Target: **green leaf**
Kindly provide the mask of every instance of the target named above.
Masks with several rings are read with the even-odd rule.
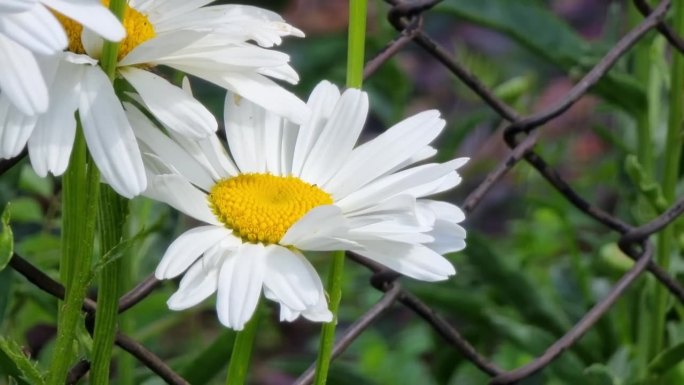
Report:
[[[666,211],[668,204],[663,194],[660,184],[653,180],[651,176],[647,174],[635,155],[631,154],[625,158],[625,170],[633,183],[637,185],[638,189],[656,209],[661,212]]]
[[[12,294],[13,273],[13,269],[7,269],[0,272],[0,325],[2,325]]]
[[[620,381],[615,377],[608,367],[602,364],[593,364],[584,370],[584,374],[586,377],[588,385],[619,385]]]
[[[654,358],[648,365],[648,370],[651,374],[662,375],[684,360],[684,341],[663,351]]]
[[[158,223],[147,229],[143,229],[134,236],[122,241],[105,253],[95,265],[93,269],[93,275],[97,275],[105,266],[117,260],[123,256],[139,241],[140,241],[146,237],[151,233],[158,230],[159,225]]]
[[[566,23],[542,5],[539,1],[529,0],[484,0],[472,1],[450,0],[440,4],[436,9],[447,12],[469,21],[503,33],[534,53],[571,74],[585,73],[594,66],[603,52],[599,53],[596,47],[587,42]],[[641,85],[628,74],[617,72],[614,68],[610,73],[601,79],[592,91],[619,106],[629,113],[641,112],[646,104],[645,91]]]
[[[11,228],[9,225],[10,217],[9,202],[5,207],[5,208],[0,219],[0,271],[6,267],[10,260],[13,254],[14,245],[13,242],[13,236]]]
[[[14,363],[21,374],[31,385],[44,385],[45,383],[44,376],[37,367],[35,363],[30,360],[23,352],[19,345],[0,336],[0,350]]]

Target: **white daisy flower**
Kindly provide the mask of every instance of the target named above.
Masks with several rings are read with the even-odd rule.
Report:
[[[188,137],[198,139],[213,134],[218,126],[215,118],[203,105],[174,85],[148,70],[157,65],[166,65],[197,76],[231,90],[290,119],[301,121],[308,115],[308,109],[302,101],[266,77],[270,76],[292,82],[298,81],[297,75],[289,65],[287,55],[250,44],[246,40],[253,40],[264,46],[279,44],[282,36],[292,35],[301,36],[301,32],[285,23],[277,14],[254,7],[226,5],[203,7],[211,1],[161,0],[130,1],[124,20],[127,35],[120,45],[116,72],[137,91],[127,95],[145,108],[169,130]],[[76,126],[73,113],[78,110],[89,149],[106,182],[122,196],[131,197],[144,191],[146,183],[141,157],[131,126],[111,85],[97,63],[101,55],[103,40],[76,21],[59,17],[69,36],[69,51],[49,58],[41,63],[54,101],[46,113],[37,117],[30,117],[8,107],[5,114],[0,114],[0,159],[16,156],[27,142],[32,165],[39,176],[62,174],[66,169],[73,144]]]
[[[326,322],[332,319],[320,279],[302,251],[351,250],[412,278],[428,281],[443,280],[456,273],[454,267],[442,254],[465,248],[465,231],[459,224],[465,216],[456,205],[423,198],[455,187],[462,180],[455,170],[468,161],[464,157],[441,164],[412,165],[436,153],[430,144],[446,125],[436,110],[422,112],[397,124],[373,140],[354,148],[367,116],[368,102],[366,93],[349,88],[342,94],[330,83],[322,81],[308,98],[313,117],[303,125],[293,125],[247,101],[229,93],[225,105],[225,129],[232,160],[215,136],[195,142],[174,136],[164,136],[137,108],[126,106],[142,147],[150,151],[146,162],[150,183],[144,195],[164,202],[205,224],[183,233],[168,248],[155,272],[157,279],[170,279],[185,273],[178,290],[167,302],[172,310],[189,309],[217,291],[217,316],[224,325],[240,330],[252,316],[263,288],[265,297],[281,304],[281,320],[293,320],[301,315],[313,321]]]
[[[2,0],[0,4],[0,89],[3,93],[0,97],[0,112],[8,102],[25,114],[30,115],[45,112],[48,106],[48,91],[34,54],[49,55],[59,52],[66,48],[68,41],[65,32],[53,13],[55,11],[65,15],[88,27],[94,33],[112,41],[119,41],[126,35],[123,27],[113,14],[97,0]]]

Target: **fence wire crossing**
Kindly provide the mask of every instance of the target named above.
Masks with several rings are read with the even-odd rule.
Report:
[[[442,0],[385,0],[392,6],[387,17],[399,34],[367,64],[363,75],[367,78],[410,43],[415,43],[460,80],[507,123],[503,131],[503,139],[510,149],[510,153],[468,196],[462,206],[466,213],[473,212],[491,188],[505,175],[524,159],[577,209],[620,235],[618,246],[636,262],[614,285],[607,295],[592,308],[564,335],[548,347],[544,353],[525,365],[509,371],[500,368],[479,352],[443,317],[396,281],[399,275],[353,253],[348,253],[348,257],[370,269],[373,273],[370,282],[373,287],[385,293],[373,307],[340,334],[333,351],[333,358],[337,357],[387,310],[396,303],[402,304],[426,321],[444,341],[455,348],[474,365],[489,376],[491,385],[514,384],[542,370],[580,339],[612,306],[635,280],[647,270],[680,301],[684,304],[684,287],[652,260],[653,246],[648,239],[679,217],[684,211],[684,198],[680,199],[662,214],[651,221],[637,226],[630,224],[592,204],[581,196],[534,149],[538,141],[538,130],[546,123],[560,116],[591,89],[645,34],[656,29],[679,54],[684,54],[684,39],[676,34],[664,21],[672,0],[663,0],[653,9],[643,0],[633,0],[644,17],[643,21],[621,38],[609,51],[562,99],[543,111],[523,117],[496,96],[475,76],[423,30],[423,15]],[[118,332],[115,343],[134,357],[169,384],[181,385],[189,383],[166,364],[163,360],[127,335]],[[64,298],[64,287],[15,253],[9,265],[42,290],[60,299]],[[158,281],[152,275],[120,298],[119,313],[124,312],[136,305],[160,285]],[[74,384],[87,374],[91,364],[83,359],[72,367],[67,383]],[[86,327],[91,334],[97,312],[97,302],[86,298],[82,308],[86,315]],[[314,364],[293,383],[297,385],[311,384],[314,376]],[[26,157],[25,152],[18,157],[0,162],[0,175]]]

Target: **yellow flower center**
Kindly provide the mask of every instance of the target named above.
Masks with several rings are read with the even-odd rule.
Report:
[[[120,60],[139,45],[155,36],[155,32],[154,27],[147,17],[133,8],[126,6],[125,16],[123,24],[126,31],[126,37],[119,43],[118,60]],[[69,42],[68,50],[75,53],[82,54],[86,53],[81,41],[81,34],[84,27],[77,22],[65,16],[55,12],[56,16],[66,31]],[[103,5],[109,7],[109,0],[102,0]]]
[[[333,200],[330,195],[316,186],[307,183],[298,178],[290,176],[284,177],[265,174],[249,173],[221,180],[210,190],[209,199],[213,212],[221,222],[231,229],[245,241],[254,243],[259,242],[267,244],[273,244],[278,243],[292,225],[300,219],[313,208],[322,205],[332,204]]]

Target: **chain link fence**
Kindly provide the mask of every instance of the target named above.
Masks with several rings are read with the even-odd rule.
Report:
[[[392,41],[366,65],[364,75],[369,78],[375,71],[409,44],[416,44],[479,96],[506,123],[501,137],[510,149],[509,153],[468,196],[462,206],[466,213],[472,213],[492,187],[504,176],[523,161],[528,163],[578,210],[619,235],[618,245],[623,252],[636,262],[612,287],[606,296],[592,307],[585,315],[560,338],[550,345],[543,354],[523,366],[510,370],[503,370],[474,348],[461,334],[458,329],[416,296],[396,282],[397,274],[353,253],[347,256],[372,271],[371,285],[384,293],[383,297],[362,316],[340,333],[334,347],[333,358],[337,357],[387,310],[398,303],[414,312],[432,327],[443,340],[456,349],[475,366],[490,377],[490,385],[514,384],[543,370],[591,329],[636,280],[646,272],[651,273],[679,302],[684,303],[684,288],[652,259],[654,247],[649,239],[678,218],[684,211],[684,199],[679,200],[659,216],[645,224],[630,224],[594,205],[576,192],[573,188],[534,148],[539,145],[538,129],[568,110],[609,72],[615,63],[651,30],[657,30],[678,54],[684,54],[684,39],[673,33],[664,20],[672,0],[663,0],[653,9],[643,0],[633,0],[644,17],[643,21],[627,33],[558,101],[546,109],[528,116],[521,115],[501,100],[442,46],[432,39],[423,28],[423,15],[441,0],[386,1],[392,6],[387,17],[398,33],[397,37]],[[118,332],[115,345],[129,353],[170,385],[189,384],[163,360],[127,335]],[[63,299],[65,287],[15,253],[9,265],[40,289],[55,297]],[[152,275],[120,298],[118,312],[123,313],[148,296],[160,284]],[[90,363],[84,360],[76,364],[69,373],[68,384],[75,384],[89,371]],[[87,298],[83,305],[87,329],[92,333],[97,307],[96,302]],[[298,385],[312,384],[314,375],[313,363],[293,384]],[[0,162],[0,175],[24,158],[25,153],[16,158]]]

